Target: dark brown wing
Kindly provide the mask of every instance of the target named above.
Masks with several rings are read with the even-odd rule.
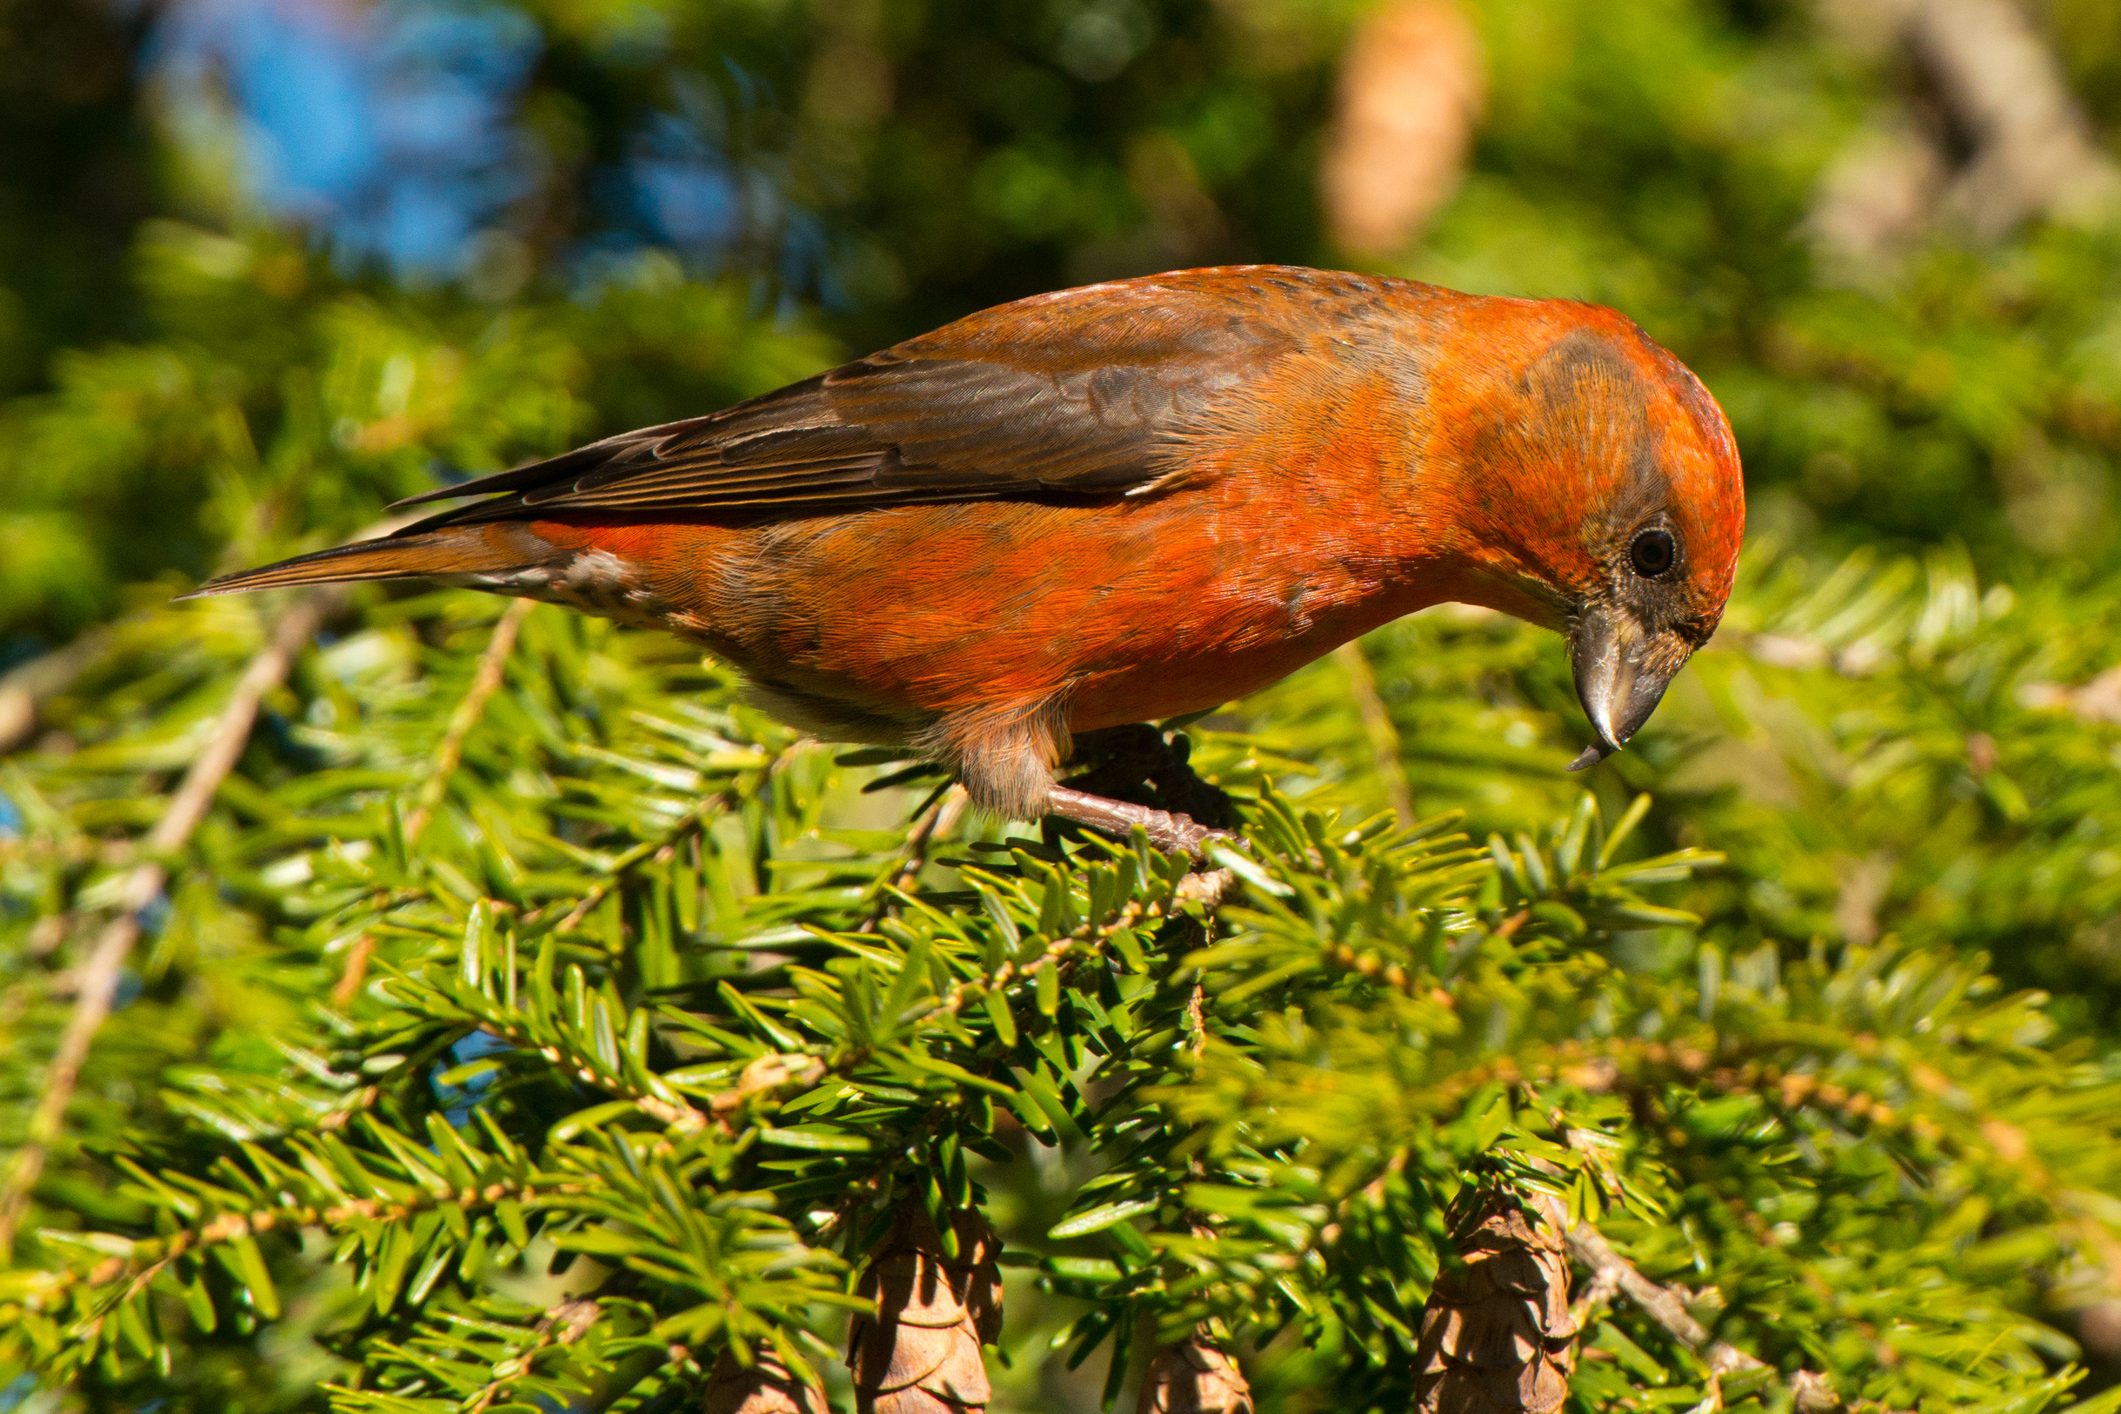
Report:
[[[453,523],[572,513],[647,514],[734,512],[791,514],[864,505],[1053,494],[1118,494],[1150,487],[1173,472],[1177,439],[1216,399],[1258,377],[1293,337],[1263,315],[1236,271],[1126,281],[1062,292],[991,309],[921,337],[711,415],[621,434],[547,460],[415,497],[405,505],[473,495],[491,498],[435,517]]]

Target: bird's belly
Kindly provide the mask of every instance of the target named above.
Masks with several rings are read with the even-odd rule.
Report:
[[[1244,646],[1231,645],[1221,633],[1204,634],[1210,646],[1195,649],[1181,631],[1164,650],[1141,660],[1110,666],[1086,676],[1069,694],[1068,726],[1075,732],[1186,715],[1232,702],[1270,685],[1370,629],[1398,615],[1389,603],[1374,601],[1367,611],[1338,613],[1318,618],[1306,626]]]
[[[880,722],[918,725],[960,711],[1063,703],[1074,730],[1166,717],[1219,705],[1274,681],[1363,631],[1442,596],[1357,558],[1331,529],[1293,519],[1262,536],[1257,519],[1227,530],[1195,500],[1073,506],[995,502],[911,507],[750,527],[603,527],[589,533],[592,543],[642,568],[657,598],[671,607],[665,623],[728,658],[783,701],[808,704],[805,721],[860,720],[871,735]]]
[[[1400,611],[1407,597],[1338,561],[1330,545],[1302,538],[1300,525],[1281,536],[1224,536],[1185,506],[1114,508],[967,506],[939,559],[886,534],[875,537],[879,556],[861,576],[788,596],[841,605],[782,633],[790,658],[846,680],[854,690],[943,712],[985,702],[1067,701],[1071,726],[1082,729],[1169,716],[1217,705],[1265,685]]]

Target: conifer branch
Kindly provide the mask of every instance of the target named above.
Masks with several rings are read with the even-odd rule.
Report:
[[[49,1311],[72,1288],[106,1289],[123,1286],[115,1301],[128,1301],[145,1291],[158,1275],[181,1258],[213,1248],[240,1245],[271,1232],[292,1227],[337,1233],[359,1226],[388,1226],[449,1205],[466,1214],[511,1201],[521,1203],[580,1194],[588,1185],[574,1182],[540,1182],[533,1177],[498,1179],[460,1190],[415,1189],[400,1199],[358,1198],[325,1204],[300,1201],[289,1195],[252,1209],[223,1211],[201,1221],[130,1243],[130,1252],[105,1258],[91,1267],[52,1273],[28,1304]],[[106,1306],[91,1318],[80,1334],[93,1339],[110,1307]]]
[[[969,808],[969,797],[961,784],[953,783],[915,821],[894,868],[877,890],[877,901],[860,931],[873,933],[890,913],[896,894],[912,886],[925,868],[931,848],[935,843],[948,837]]]
[[[1137,1414],[1253,1414],[1254,1406],[1249,1385],[1237,1363],[1229,1356],[1215,1324],[1203,1323],[1186,1339],[1161,1346],[1150,1359],[1138,1397]],[[1197,978],[1188,990],[1185,1012],[1185,1050],[1197,1059],[1207,1046],[1208,1030],[1205,988]],[[1213,1241],[1215,1228],[1197,1213],[1187,1218],[1195,1237]],[[1206,1176],[1205,1167],[1197,1153],[1187,1160],[1187,1172],[1196,1182]],[[1219,887],[1210,907],[1221,897]]]
[[[575,930],[643,865],[672,859],[681,848],[701,835],[713,820],[740,805],[748,789],[771,776],[794,748],[777,753],[755,773],[754,781],[732,785],[704,799],[680,821],[657,837],[637,842],[610,861],[602,878],[569,906],[550,931],[561,935]],[[557,901],[526,918],[526,925],[540,928],[563,901]]]
[[[515,1389],[522,1377],[533,1369],[538,1355],[556,1346],[570,1345],[582,1338],[601,1315],[600,1308],[591,1300],[574,1299],[561,1302],[543,1315],[534,1328],[532,1341],[515,1356],[495,1365],[495,1378],[461,1405],[462,1414],[482,1414]]]
[[[484,713],[487,704],[501,685],[522,624],[537,603],[527,599],[514,599],[496,621],[488,643],[474,669],[469,687],[453,712],[412,810],[408,814],[403,828],[407,852],[417,844],[443,799],[462,761],[465,744]],[[350,1004],[361,988],[376,945],[374,932],[365,930],[352,942],[330,996],[342,1008]]]
[[[29,1122],[26,1141],[0,1190],[0,1259],[12,1253],[14,1237],[51,1150],[63,1130],[64,1119],[96,1035],[110,1013],[126,963],[143,931],[143,914],[170,882],[171,857],[181,851],[206,817],[220,786],[242,757],[265,697],[285,680],[300,651],[332,608],[348,597],[342,586],[302,592],[273,622],[265,644],[244,671],[159,820],[142,842],[143,859],[126,877],[118,893],[120,913],[104,927],[77,976],[75,1005],[47,1070],[42,1094]]]
[[[528,599],[513,599],[495,622],[488,644],[479,657],[466,692],[453,712],[431,762],[414,807],[406,816],[405,835],[408,850],[417,843],[445,796],[461,764],[467,740],[478,724],[491,698],[503,683],[507,665],[525,621],[537,603]]]

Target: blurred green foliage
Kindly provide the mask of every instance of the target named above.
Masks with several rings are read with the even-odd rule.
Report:
[[[997,1409],[1091,1408],[1147,1341],[1221,1321],[1266,1409],[1409,1408],[1413,1333],[1458,1198],[1481,1182],[1551,1188],[1778,1378],[1721,1390],[1730,1407],[1787,1408],[1799,1368],[1889,1408],[2052,1409],[2118,1359],[2121,1012],[2121,220],[2032,221],[1995,244],[1934,223],[1868,260],[1835,255],[1817,228],[1830,174],[1868,135],[1925,111],[1905,64],[1800,8],[1727,0],[1481,0],[1488,100],[1458,194],[1379,268],[1463,287],[1614,303],[1699,370],[1731,414],[1747,464],[1753,536],[1731,614],[1637,745],[1585,780],[1559,770],[1583,731],[1557,644],[1496,616],[1443,609],[1391,627],[1211,722],[1199,760],[1244,799],[1261,858],[1211,918],[1155,857],[971,821],[911,862],[904,828],[925,797],[760,719],[680,646],[537,610],[488,696],[477,674],[502,610],[473,596],[360,591],[275,688],[212,812],[173,859],[140,852],[283,604],[166,605],[200,576],[353,534],[393,498],[607,432],[709,409],[990,302],[1077,281],[1221,259],[1337,263],[1318,192],[1339,61],[1362,0],[749,0],[377,5],[345,37],[425,14],[505,27],[531,59],[504,91],[512,188],[481,208],[456,266],[416,269],[264,194],[240,74],[181,91],[166,10],[1,4],[0,154],[0,667],[0,912],[0,1147],[23,1154],[86,960],[143,861],[169,866],[0,1280],[0,1408],[678,1408],[732,1337],[829,1368],[866,1228],[891,1200],[984,1207],[1009,1247],[1010,1302]],[[1698,1406],[1715,1381],[1700,1354],[1623,1301],[1591,1325],[1575,1398],[1597,1409]],[[2121,32],[2101,3],[2055,0],[2032,11],[2101,135],[2120,125]],[[653,171],[721,195],[683,230],[642,203]],[[546,1314],[575,1294],[599,1303],[586,1335],[555,1342]],[[1376,818],[1403,783],[1423,824]],[[744,1089],[760,1056],[787,1057],[780,1082]]]

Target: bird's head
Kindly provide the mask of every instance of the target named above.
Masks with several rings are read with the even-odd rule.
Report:
[[[1580,700],[1599,738],[1575,763],[1579,769],[1618,749],[1645,723],[1680,666],[1713,634],[1731,589],[1744,525],[1744,495],[1736,446],[1721,410],[1693,373],[1622,316],[1601,308],[1570,303],[1497,301],[1468,321],[1453,363],[1478,370],[1473,377],[1450,380],[1452,408],[1439,407],[1431,456],[1445,473],[1449,526],[1444,531],[1464,569],[1469,598],[1565,633]]]

